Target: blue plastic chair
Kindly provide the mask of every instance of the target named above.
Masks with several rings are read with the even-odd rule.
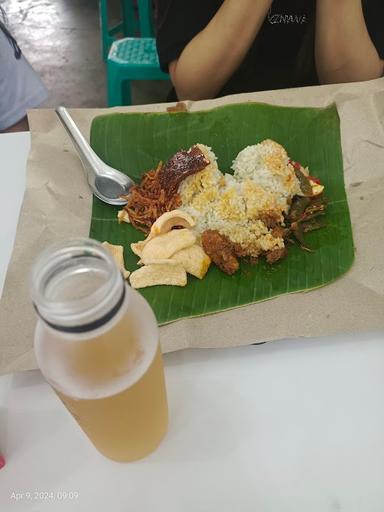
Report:
[[[151,0],[137,0],[137,4],[139,17],[139,23],[140,37],[127,37],[113,42],[107,59],[107,74],[108,106],[129,105],[132,103],[131,91],[131,80],[169,80],[169,75],[161,71],[156,46],[156,41],[153,35],[152,6]]]
[[[121,7],[122,19],[115,25],[111,25],[109,21],[108,4],[108,0],[99,0],[99,18],[101,41],[101,50],[104,62],[106,61],[108,56],[109,51],[112,44],[118,37],[116,36],[127,37],[134,37],[140,35],[138,18],[136,14],[135,4],[134,0],[121,0]]]

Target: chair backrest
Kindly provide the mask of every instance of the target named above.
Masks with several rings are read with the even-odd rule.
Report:
[[[108,40],[109,46],[117,33],[121,33],[126,37],[154,37],[153,11],[153,0],[121,0],[121,4],[123,16],[122,21],[114,27],[110,27],[108,12],[108,0],[99,0],[100,20],[100,26],[103,39]]]
[[[153,22],[153,4],[152,0],[136,0],[138,9],[139,19],[140,37],[153,37],[154,33]],[[124,0],[125,2],[129,1],[133,2],[135,0]]]
[[[123,13],[123,26],[124,36],[129,37],[136,37],[139,35],[140,31],[139,21],[136,16],[136,2],[133,0],[121,0],[121,4]]]

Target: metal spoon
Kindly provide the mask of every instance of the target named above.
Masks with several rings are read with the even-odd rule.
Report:
[[[87,174],[88,182],[95,196],[106,203],[114,205],[124,205],[128,202],[120,197],[127,194],[130,188],[135,184],[132,179],[123,173],[109,166],[102,161],[91,148],[65,107],[60,106],[55,109],[57,114],[69,135],[77,151],[83,166]]]

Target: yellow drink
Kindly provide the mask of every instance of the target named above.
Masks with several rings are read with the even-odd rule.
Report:
[[[98,450],[105,456],[118,461],[131,461],[144,457],[156,448],[166,433],[168,421],[168,413],[162,357],[158,340],[158,334],[152,313],[144,299],[136,293],[124,302],[119,313],[100,330],[75,335],[58,332],[39,321],[36,329],[35,342],[35,351],[41,370],[67,408]]]
[[[34,347],[37,360],[42,373],[97,449],[105,456],[118,461],[132,461],[145,456],[156,448],[166,433],[168,421],[168,412],[162,359],[158,337],[158,328],[154,314],[145,299],[125,283],[113,258],[98,242],[88,239],[74,239],[67,242],[62,242],[45,250],[37,261],[32,271],[31,295],[39,318],[36,326]]]
[[[99,451],[107,457],[119,461],[132,461],[143,457],[154,450],[166,433],[168,421],[168,415],[161,353],[158,347],[155,356],[145,374],[141,376],[137,382],[120,392],[107,397],[96,399],[77,399],[58,392],[57,393],[68,409]]]

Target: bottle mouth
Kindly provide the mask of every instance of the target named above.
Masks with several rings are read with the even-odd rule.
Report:
[[[50,326],[55,329],[66,332],[81,332],[93,330],[107,322],[116,314],[124,300],[125,294],[124,280],[111,254],[97,241],[85,238],[76,238],[52,245],[42,252],[33,266],[31,274],[31,295],[34,306],[39,316]]]

